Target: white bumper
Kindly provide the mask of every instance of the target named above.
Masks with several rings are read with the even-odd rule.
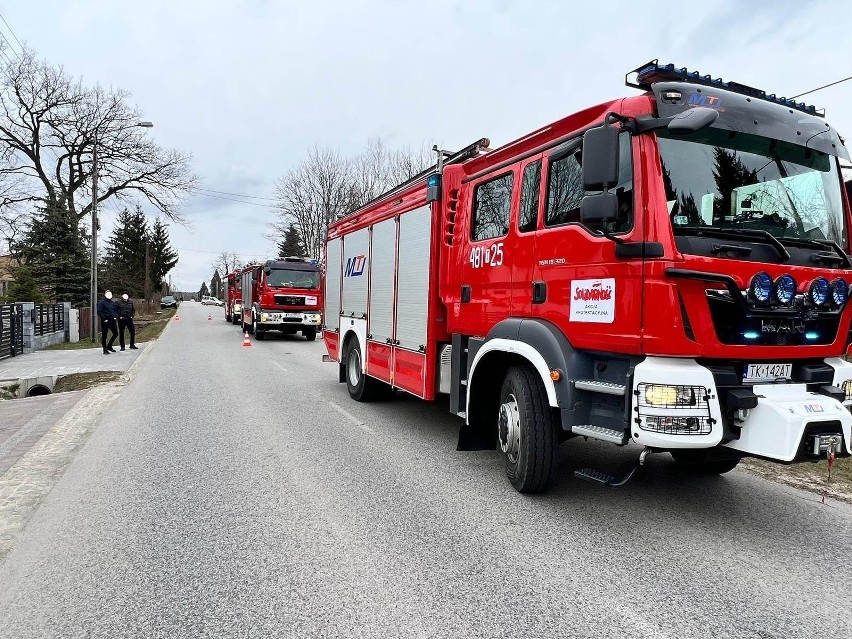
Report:
[[[758,397],[758,406],[746,412],[746,418],[740,422],[741,432],[739,439],[727,443],[724,447],[760,456],[786,462],[792,461],[798,454],[807,428],[821,432],[842,432],[847,453],[852,453],[850,449],[850,436],[852,432],[852,414],[836,399],[807,391],[805,384],[775,384],[771,385],[756,385],[752,389]]]
[[[298,326],[319,327],[321,323],[321,315],[320,311],[300,311],[292,312],[270,311],[261,311],[259,319],[259,324],[264,325],[281,327],[292,326]]]
[[[724,433],[722,410],[714,380],[710,370],[690,359],[649,357],[635,367],[632,394],[632,437],[638,444],[665,449],[691,449],[710,448],[721,444]],[[839,433],[843,435],[845,453],[852,454],[852,399],[840,402],[833,398],[808,391],[804,383],[754,385],[750,388],[758,397],[758,405],[752,410],[741,412],[732,426],[740,428],[740,438],[722,445],[749,454],[786,462],[792,461],[799,453],[804,439],[813,433]],[[655,385],[685,387],[691,389],[687,395],[696,398],[692,405],[656,405],[648,400],[648,388]],[[824,361],[834,369],[833,385],[842,388],[844,380],[852,380],[852,364],[838,358],[831,358]]]

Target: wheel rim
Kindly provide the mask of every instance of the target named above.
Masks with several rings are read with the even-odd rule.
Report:
[[[361,372],[360,367],[360,358],[357,351],[354,349],[350,351],[347,361],[347,371],[349,382],[352,387],[357,387],[360,381]]]
[[[511,463],[517,463],[520,446],[521,429],[519,409],[517,401],[514,395],[510,394],[500,408],[498,420],[498,431],[501,450],[507,457]]]

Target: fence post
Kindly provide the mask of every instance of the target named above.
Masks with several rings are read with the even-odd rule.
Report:
[[[35,304],[32,302],[22,302],[20,305],[22,309],[22,320],[23,350],[24,353],[32,353],[34,350],[35,326],[35,320],[34,316]]]

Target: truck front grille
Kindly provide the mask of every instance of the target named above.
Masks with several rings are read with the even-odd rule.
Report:
[[[305,296],[298,296],[274,295],[274,301],[276,305],[291,306],[305,306]]]

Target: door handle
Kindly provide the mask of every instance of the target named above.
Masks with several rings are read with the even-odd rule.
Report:
[[[532,284],[533,291],[532,296],[532,304],[541,304],[546,301],[547,293],[547,289],[546,282],[542,281],[533,281]]]

